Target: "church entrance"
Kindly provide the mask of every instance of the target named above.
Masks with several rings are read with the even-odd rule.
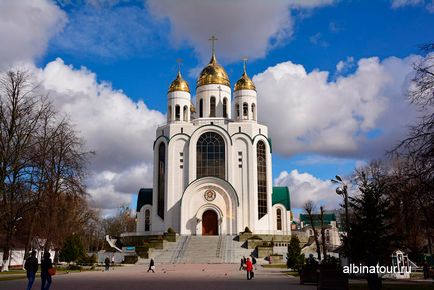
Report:
[[[203,213],[202,218],[202,235],[218,235],[218,217],[216,212],[212,210],[208,210]]]

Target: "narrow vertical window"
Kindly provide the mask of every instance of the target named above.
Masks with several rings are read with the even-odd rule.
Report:
[[[167,119],[169,121],[171,121],[172,117],[172,108],[169,104],[168,110],[168,114]]]
[[[236,114],[238,118],[240,115],[240,110],[239,112],[240,108],[240,107],[238,103],[237,103],[235,107],[236,111]]]
[[[276,220],[277,230],[281,231],[282,229],[282,218],[281,209],[277,209],[276,214]]]
[[[243,103],[243,117],[247,117],[248,115],[248,105],[247,103]]]
[[[210,117],[216,117],[216,101],[215,97],[211,97],[210,100]]]
[[[189,107],[185,106],[183,108],[183,119],[186,123],[188,120],[188,108]]]
[[[151,210],[147,209],[145,211],[145,231],[150,231],[150,211]]]
[[[224,98],[223,101],[223,117],[226,118],[228,117],[227,110],[227,98]]]
[[[257,183],[258,195],[258,219],[260,219],[267,214],[267,180],[266,153],[266,149],[265,145],[263,141],[259,141],[257,144],[257,179],[258,185]]]
[[[163,220],[164,218],[164,213],[165,191],[165,156],[166,154],[165,149],[165,145],[166,144],[162,143],[159,145],[159,149],[158,170],[158,201],[157,199],[158,205],[158,209],[157,213]]]
[[[252,116],[253,120],[256,120],[256,107],[254,103],[253,102],[251,107],[252,109]]]
[[[202,118],[203,116],[203,99],[200,99],[199,104],[199,117]]]
[[[176,121],[180,121],[180,107],[181,106],[177,105],[175,107],[175,119]]]

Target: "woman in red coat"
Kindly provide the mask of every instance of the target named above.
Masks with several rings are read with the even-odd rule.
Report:
[[[253,276],[252,274],[253,272],[253,266],[251,261],[250,258],[247,258],[246,264],[247,280],[251,280]]]

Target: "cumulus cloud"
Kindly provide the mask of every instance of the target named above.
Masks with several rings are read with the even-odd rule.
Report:
[[[293,29],[293,19],[291,15],[291,9],[310,9],[330,4],[333,0],[318,0],[304,1],[288,0],[266,1],[260,0],[220,1],[204,0],[200,1],[190,0],[183,1],[181,5],[175,1],[167,0],[149,0],[147,4],[152,14],[161,19],[168,19],[171,25],[170,37],[176,46],[186,43],[194,47],[202,60],[207,60],[210,56],[210,45],[207,40],[213,33],[220,40],[217,45],[218,55],[228,61],[234,61],[246,56],[252,59],[264,57],[270,48],[281,43],[292,35]]]
[[[329,181],[319,179],[308,173],[301,173],[297,170],[293,170],[290,172],[282,171],[274,181],[276,186],[288,186],[291,192],[291,208],[302,208],[305,203],[309,200],[313,201],[314,203],[324,205],[326,208],[331,209],[337,208],[342,198],[335,193],[335,186]]]
[[[346,60],[340,60],[336,66],[336,72],[337,74],[341,74],[341,73],[345,72],[350,69],[354,66],[354,58],[350,56],[351,57],[347,57]]]
[[[144,7],[132,6],[115,5],[116,3],[105,2],[106,4],[93,2],[92,0],[91,4],[77,7],[70,12],[68,25],[65,27],[64,32],[58,35],[53,41],[53,46],[58,49],[69,53],[82,55],[85,51],[85,56],[90,57],[98,56],[103,58],[112,59],[122,57],[129,57],[139,52],[143,53],[144,50],[151,51],[156,44],[156,37],[158,37],[154,32],[154,28]]]
[[[147,186],[152,186],[152,149],[156,127],[164,122],[165,118],[160,112],[149,109],[142,101],[134,102],[121,91],[113,89],[108,82],[98,82],[95,74],[83,67],[79,69],[67,65],[59,58],[36,71],[42,88],[46,90],[58,111],[69,115],[79,134],[85,139],[87,148],[96,152],[90,163],[91,176],[87,182],[93,205],[101,208],[105,208],[113,206],[117,207],[126,200],[131,201],[131,194],[137,192],[140,187]]]
[[[34,58],[42,56],[46,50],[49,39],[63,28],[67,20],[66,14],[58,7],[50,1],[46,0],[25,0],[21,1],[9,0],[4,0],[0,2],[0,38],[2,43],[0,46],[0,68],[12,66],[16,61],[33,61]]]
[[[409,81],[409,74],[412,70],[412,63],[417,59],[416,55],[402,59],[391,57],[381,61],[376,57],[358,60],[356,72],[347,76],[340,76],[334,81],[329,81],[329,72],[316,70],[307,72],[303,66],[288,61],[269,68],[253,78],[258,91],[258,118],[268,125],[276,151],[284,155],[290,155],[301,152],[323,154],[332,156],[375,157],[382,154],[406,134],[406,126],[416,119],[416,110],[407,102],[405,91]]]
[[[432,0],[392,0],[391,2],[392,8],[396,9],[399,8],[410,6],[424,6],[427,10],[430,13],[434,13],[434,1]]]

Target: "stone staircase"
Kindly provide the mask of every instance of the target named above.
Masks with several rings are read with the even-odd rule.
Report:
[[[180,236],[176,243],[164,243],[164,249],[153,249],[150,256],[159,264],[178,264],[182,263],[195,264],[230,263],[239,263],[241,256],[248,256],[252,253],[251,249],[242,248],[243,243],[234,240],[235,236],[226,235],[224,236]],[[138,264],[145,264],[149,263],[149,259],[139,259]]]

